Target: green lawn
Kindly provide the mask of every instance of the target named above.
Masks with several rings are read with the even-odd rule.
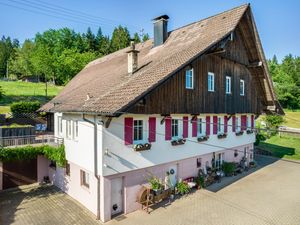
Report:
[[[51,99],[58,94],[61,89],[62,91],[63,86],[57,86],[48,84],[48,95],[46,98],[45,93],[45,83],[36,83],[17,81],[0,81],[0,85],[2,88],[4,92],[4,96],[0,101],[0,113],[6,113],[10,111],[9,106],[11,103],[19,101],[30,101],[37,100],[41,102],[42,104],[45,103]]]
[[[264,142],[260,142],[259,147],[261,148],[272,152],[275,157],[283,158],[285,159],[300,160],[300,138],[286,137],[279,137],[278,135],[272,137]]]
[[[286,127],[300,128],[300,112],[299,110],[295,111],[285,110],[285,114],[286,114],[284,118],[285,119],[285,123],[282,125],[288,126]]]

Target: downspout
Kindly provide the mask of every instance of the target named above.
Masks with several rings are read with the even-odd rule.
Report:
[[[85,118],[85,114],[83,114],[83,120],[93,125],[94,127],[94,173],[95,177],[97,180],[97,215],[97,220],[100,220],[100,178],[98,174],[98,139],[97,124],[96,120],[97,116],[96,115],[92,116],[94,117],[94,121],[93,122]]]

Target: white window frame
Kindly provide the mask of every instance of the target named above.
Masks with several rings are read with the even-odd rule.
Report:
[[[171,124],[171,134],[172,138],[176,139],[177,138],[179,137],[179,120],[177,119],[172,119]]]
[[[240,119],[239,118],[241,117],[237,116],[236,116],[235,120],[236,119],[235,123],[236,122],[235,126],[236,124],[236,130],[235,128],[236,132],[239,132],[241,129],[240,125],[239,122],[240,124]]]
[[[205,120],[204,118],[200,117],[201,118],[197,118],[197,135],[200,136],[205,135],[206,131],[204,125],[205,123],[204,119]],[[201,123],[200,121],[201,119]]]
[[[230,76],[226,76],[226,82],[225,80],[226,85],[225,86],[225,90],[226,94],[231,94],[231,77]]]
[[[191,69],[186,70],[185,79],[185,85],[186,89],[194,89],[194,75],[193,68]]]
[[[214,92],[215,90],[215,81],[214,77],[215,79],[215,74],[211,72],[208,72],[208,91],[210,92]]]
[[[78,138],[78,130],[79,132],[78,120],[74,120],[73,123],[73,139],[77,140]]]
[[[143,131],[144,121],[140,119],[137,119],[133,121],[133,139],[134,143],[138,143],[143,142],[143,138],[144,136]],[[139,133],[139,131],[141,128],[141,133]]]
[[[62,117],[60,115],[58,118],[58,135],[62,135],[63,131],[62,121]]]
[[[72,125],[71,120],[66,120],[66,136],[69,140],[70,139],[72,138]]]
[[[222,118],[220,117],[218,117],[217,124],[217,131],[218,133],[222,133],[223,132],[222,125]]]
[[[245,94],[245,81],[242,79],[240,79],[240,96],[244,96]]]
[[[84,188],[89,188],[90,186],[90,178],[89,173],[83,170],[80,170],[80,174],[81,186],[86,187]]]

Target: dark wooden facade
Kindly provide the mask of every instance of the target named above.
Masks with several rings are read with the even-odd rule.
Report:
[[[209,113],[226,113],[230,114],[239,113],[252,113],[259,114],[262,110],[262,106],[253,77],[248,69],[249,62],[248,53],[244,44],[240,31],[237,29],[234,33],[232,41],[228,41],[224,49],[225,52],[202,55],[190,63],[190,65],[184,68],[175,74],[166,81],[151,92],[146,95],[142,101],[132,107],[129,111],[133,113],[150,114],[158,113],[159,114],[186,113],[192,114]],[[185,70],[191,67],[194,69],[194,90],[185,89]],[[215,75],[215,92],[208,92],[208,72],[213,72]],[[231,76],[231,88],[232,94],[225,94],[225,84],[226,76]],[[240,97],[240,79],[245,80],[245,95]]]

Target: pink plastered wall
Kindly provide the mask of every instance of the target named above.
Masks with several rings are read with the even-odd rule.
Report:
[[[94,175],[92,171],[87,171],[89,173],[89,181],[90,183],[89,188],[81,185],[80,170],[85,170],[73,163],[69,162],[70,164],[70,176],[65,175],[65,168],[56,167],[56,170],[52,168],[49,168],[49,176],[52,183],[66,193],[79,202],[96,215],[97,213],[97,180]]]
[[[206,162],[208,162],[208,164],[211,168],[212,153],[208,153],[210,154],[201,155],[191,158],[169,163],[156,166],[148,168],[116,175],[108,177],[111,179],[118,177],[124,177],[124,214],[132,212],[141,208],[141,205],[137,201],[137,196],[143,184],[147,183],[147,179],[149,176],[149,174],[152,174],[159,178],[163,181],[166,173],[171,166],[177,165],[177,179],[184,179],[190,177],[196,177],[200,168],[205,170]],[[250,145],[240,146],[235,149],[238,149],[238,156],[234,158],[234,149],[227,149],[227,150],[216,152],[216,153],[224,153],[224,158],[223,160],[231,162],[239,162],[243,156],[244,147],[249,147],[249,150],[253,149],[253,145],[251,143]],[[197,169],[197,158],[201,158],[201,167]],[[110,198],[110,195],[108,194],[104,197]]]
[[[0,160],[0,190],[4,189],[3,188],[3,170],[2,163]]]
[[[42,181],[43,183],[44,177],[45,176],[49,176],[49,167],[50,161],[46,158],[43,156],[38,156],[37,159],[37,182],[41,183]]]

